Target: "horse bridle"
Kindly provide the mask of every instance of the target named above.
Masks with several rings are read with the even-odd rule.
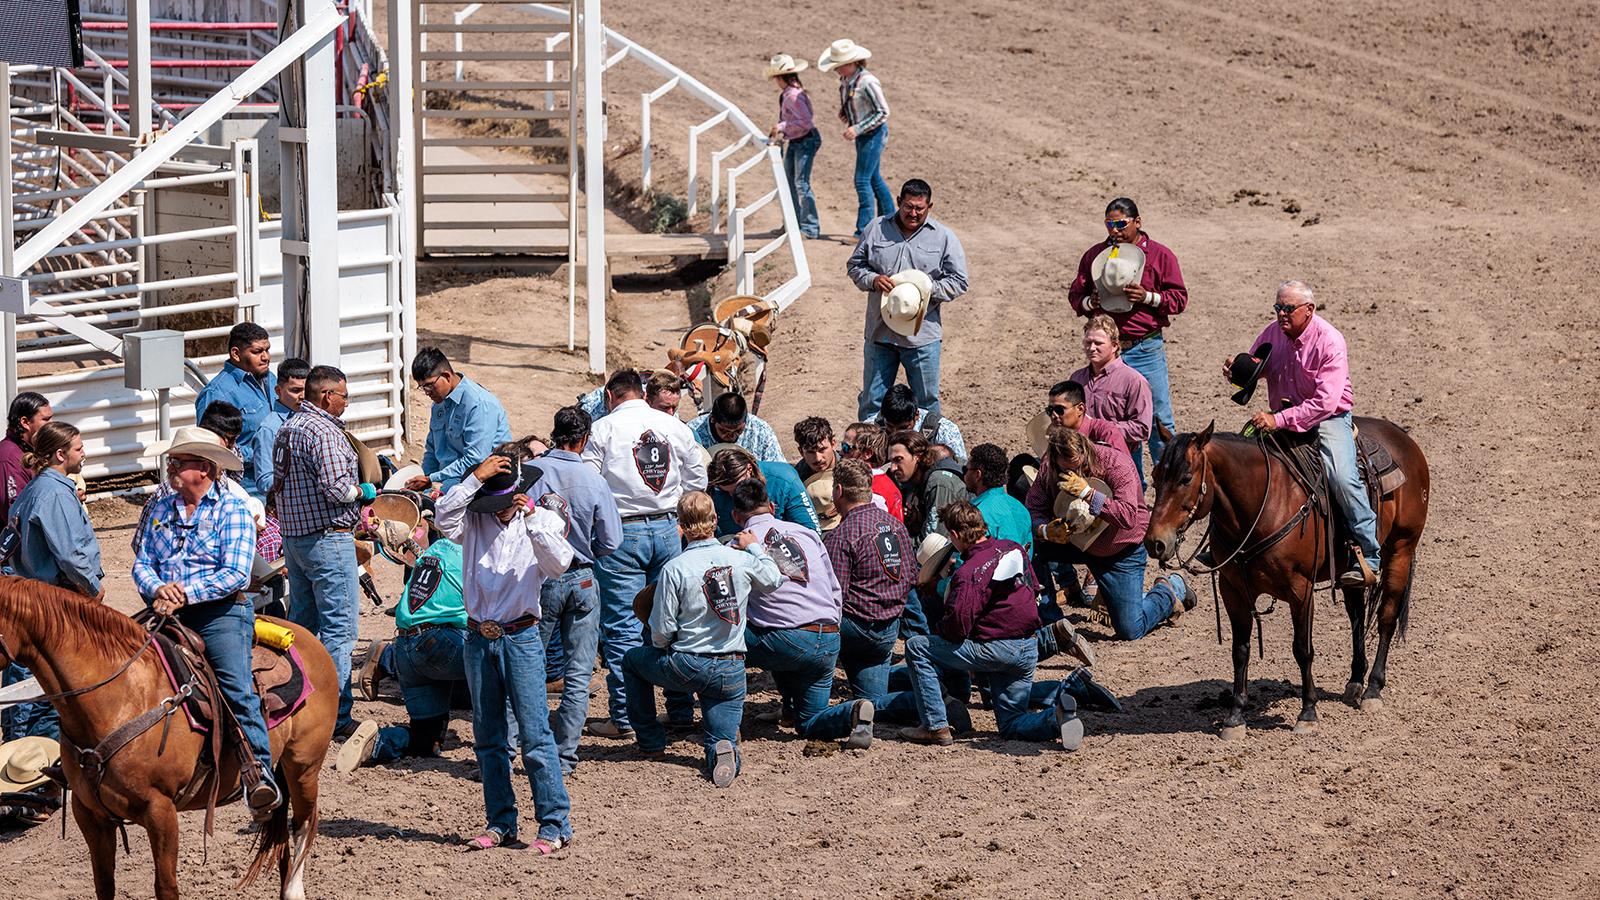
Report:
[[[1266,508],[1271,490],[1272,467],[1265,446],[1261,446],[1266,466],[1266,488],[1262,503],[1239,545],[1228,557],[1209,568],[1195,568],[1192,562],[1204,548],[1209,538],[1209,529],[1205,540],[1198,543],[1193,553],[1182,562],[1174,566],[1163,566],[1169,568],[1181,568],[1193,574],[1214,574],[1241,554],[1246,547],[1250,546],[1249,540]],[[1200,499],[1187,509],[1188,516],[1176,531],[1176,540],[1180,544],[1185,530],[1193,521],[1208,490],[1211,465],[1208,454],[1202,449],[1203,469],[1201,475]]]

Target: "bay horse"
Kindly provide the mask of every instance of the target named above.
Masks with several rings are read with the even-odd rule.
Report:
[[[1263,593],[1288,604],[1293,622],[1293,652],[1301,671],[1302,707],[1293,731],[1304,734],[1317,730],[1316,693],[1312,676],[1315,585],[1334,577],[1339,557],[1330,560],[1329,524],[1281,458],[1268,452],[1258,438],[1214,433],[1214,422],[1201,433],[1180,434],[1169,443],[1152,476],[1157,493],[1145,541],[1146,550],[1165,565],[1173,562],[1187,526],[1209,516],[1211,544],[1223,603],[1231,625],[1234,678],[1231,705],[1222,722],[1221,737],[1228,741],[1244,736],[1250,639],[1256,598]],[[1371,712],[1381,708],[1387,658],[1397,626],[1403,637],[1408,619],[1415,551],[1426,521],[1430,486],[1428,466],[1421,449],[1402,429],[1384,419],[1355,417],[1360,434],[1383,445],[1405,473],[1407,482],[1380,499],[1376,509],[1381,561],[1377,584],[1370,588],[1341,588],[1352,628],[1353,660],[1343,699]],[[1378,648],[1369,672],[1364,636],[1375,620],[1379,635]]]
[[[180,806],[175,799],[188,787],[209,737],[192,729],[185,714],[172,715],[131,740],[105,762],[97,789],[80,765],[80,752],[97,746],[116,729],[169,700],[175,693],[145,629],[123,614],[64,589],[18,577],[0,576],[0,664],[14,660],[29,668],[47,695],[66,694],[51,700],[60,717],[62,766],[71,794],[73,815],[88,842],[96,897],[111,900],[115,895],[115,839],[118,829],[128,822],[146,829],[154,861],[156,898],[177,899],[178,811],[206,808],[209,791],[200,790]],[[239,886],[251,885],[268,864],[279,863],[281,898],[304,900],[303,874],[317,825],[318,780],[337,717],[338,687],[333,660],[315,636],[299,626],[279,621],[292,631],[314,691],[301,708],[270,731],[272,753],[287,800],[261,828],[254,860]],[[219,797],[228,796],[238,781],[238,759],[226,749],[215,762]]]

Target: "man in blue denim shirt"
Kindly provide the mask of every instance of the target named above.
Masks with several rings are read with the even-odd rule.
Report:
[[[847,274],[858,288],[867,293],[863,369],[863,388],[858,401],[858,421],[870,421],[878,414],[885,392],[894,383],[897,370],[904,366],[906,379],[916,396],[916,406],[932,414],[939,413],[939,378],[942,304],[957,299],[969,289],[964,249],[951,230],[931,218],[931,187],[922,179],[911,179],[902,186],[895,216],[882,216],[869,223],[847,264]],[[891,277],[906,270],[919,270],[933,281],[925,315],[917,332],[906,336],[888,327],[881,314],[882,295],[896,287]]]
[[[252,439],[255,477],[253,482],[247,481],[243,483],[252,496],[263,500],[274,484],[275,475],[272,453],[278,432],[290,416],[299,411],[305,392],[305,383],[310,371],[310,364],[303,359],[292,357],[283,361],[278,367],[275,397],[268,412],[261,420]]]
[[[563,575],[545,581],[541,589],[540,629],[547,648],[558,631],[565,654],[561,701],[550,718],[564,775],[571,774],[578,762],[576,752],[589,705],[590,689],[599,637],[599,598],[593,566],[595,560],[611,555],[622,545],[622,524],[617,505],[605,481],[579,457],[588,444],[592,421],[580,406],[568,406],[555,414],[551,439],[554,448],[536,461],[543,475],[528,491],[533,503],[558,515],[566,525],[565,537],[573,549],[573,562]]]
[[[871,745],[874,710],[872,700],[864,698],[829,706],[839,643],[839,624],[842,613],[842,598],[838,581],[818,532],[775,518],[764,483],[750,477],[732,486],[733,516],[739,526],[757,537],[784,577],[773,591],[752,593],[748,604],[749,620],[746,630],[747,668],[764,668],[772,673],[785,706],[792,709],[796,730],[802,738],[825,740],[847,738],[845,747],[865,749]]]
[[[700,697],[704,722],[705,759],[714,785],[726,788],[739,772],[738,733],[746,694],[745,655],[746,610],[751,590],[771,591],[780,585],[781,571],[751,531],[740,532],[728,548],[715,542],[716,516],[710,497],[698,490],[684,494],[677,506],[678,526],[688,544],[682,553],[662,567],[648,621],[651,644],[629,650],[622,658],[626,697],[639,751],[648,759],[665,758],[666,730],[656,717],[654,686],[677,692],[692,692]]]
[[[241,322],[230,330],[228,345],[228,360],[219,374],[211,379],[196,398],[195,415],[197,422],[213,400],[226,400],[240,409],[244,419],[243,428],[237,440],[238,452],[245,468],[239,481],[248,488],[255,486],[255,451],[254,434],[269,411],[276,391],[276,380],[270,370],[271,355],[269,335],[263,327],[253,322]]]
[[[413,477],[405,484],[409,490],[428,491],[436,481],[445,492],[458,484],[476,466],[489,457],[495,447],[512,439],[506,414],[502,404],[484,388],[457,372],[438,348],[430,347],[419,351],[412,364],[412,377],[433,403],[423,463],[424,474]]]

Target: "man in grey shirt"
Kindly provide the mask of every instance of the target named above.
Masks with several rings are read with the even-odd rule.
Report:
[[[939,375],[942,304],[963,295],[969,289],[965,258],[961,244],[951,230],[931,218],[931,187],[922,179],[910,179],[901,188],[895,215],[876,218],[868,225],[847,264],[847,272],[858,288],[867,293],[863,375],[863,388],[858,399],[858,421],[870,421],[879,413],[884,395],[903,365],[918,407],[936,415],[939,410]],[[894,275],[912,269],[926,273],[933,285],[919,326],[909,335],[889,328],[881,313],[882,296],[895,288]]]

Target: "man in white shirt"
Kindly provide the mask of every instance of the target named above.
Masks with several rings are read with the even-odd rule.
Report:
[[[662,566],[681,552],[676,504],[685,492],[704,490],[708,480],[699,447],[687,426],[676,418],[651,407],[645,401],[642,381],[635,370],[625,368],[613,374],[605,389],[609,414],[595,422],[581,458],[599,471],[613,494],[622,520],[623,541],[618,551],[596,560],[594,568],[600,595],[600,651],[608,670],[609,719],[590,723],[588,733],[601,737],[632,738],[635,724],[630,721],[622,672],[622,658],[629,649],[642,645],[642,624],[632,612],[633,597],[647,584],[657,581]],[[676,722],[693,718],[689,697],[668,695],[668,713]]]
[[[512,787],[506,711],[508,702],[516,723],[524,768],[530,778],[539,836],[529,843],[548,855],[571,841],[570,801],[564,786],[544,690],[545,654],[538,627],[542,581],[561,575],[573,560],[573,549],[564,536],[565,524],[556,513],[530,503],[525,491],[544,474],[531,464],[519,470],[511,458],[497,454],[492,455],[436,503],[435,523],[445,535],[463,546],[462,586],[468,626],[463,655],[474,712],[475,749],[483,784],[487,823],[485,833],[467,842],[469,851],[517,844],[517,811]]]

